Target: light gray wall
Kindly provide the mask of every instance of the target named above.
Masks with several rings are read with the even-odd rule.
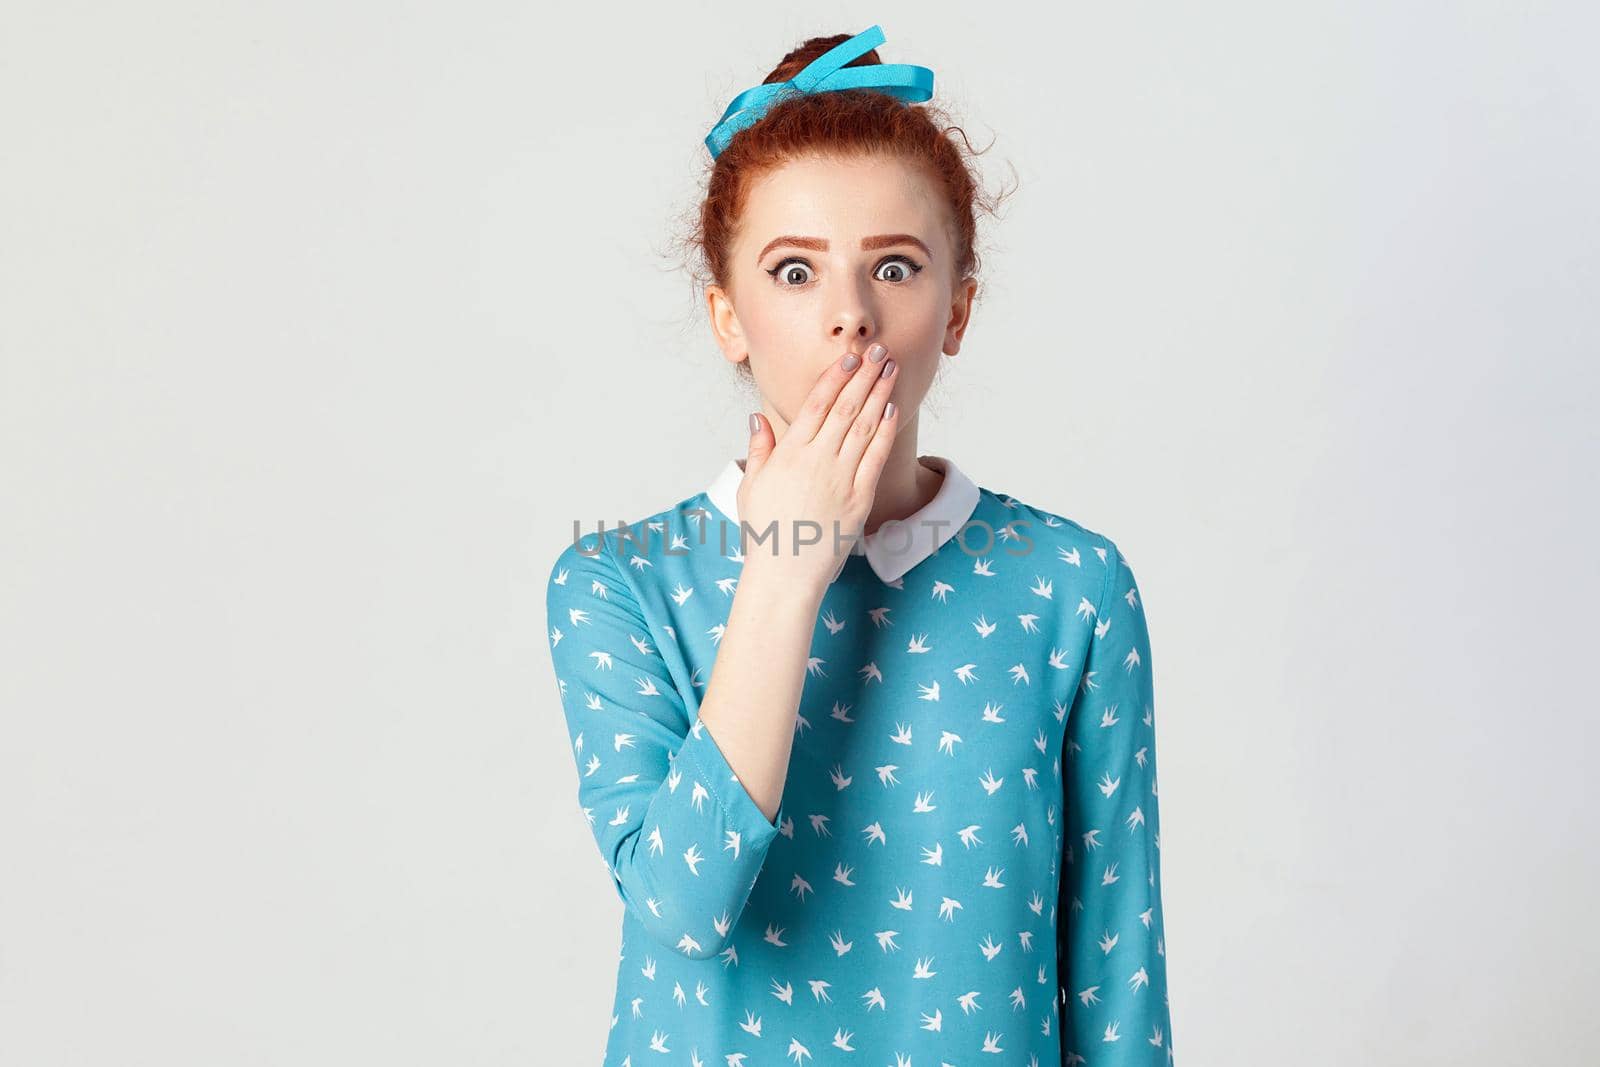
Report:
[[[859,6],[542,10],[531,4],[11,4],[0,18],[0,1062],[23,1065],[596,1063],[605,1037],[620,913],[583,820],[545,646],[543,581],[573,522],[636,517],[693,493],[744,446],[745,403],[669,250],[721,108],[804,36],[866,29]],[[1384,3],[876,7],[887,61],[927,64],[981,146],[991,186],[1022,178],[1005,220],[988,231],[989,293],[924,415],[923,450],[952,456],[978,481],[1108,532],[1139,569],[1157,665],[1173,1046],[1185,1064],[1572,1063],[1599,1042],[1592,692],[1581,676],[1594,644],[1600,148],[1596,13],[1586,4]]]

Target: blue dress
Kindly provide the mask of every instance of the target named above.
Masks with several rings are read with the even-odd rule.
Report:
[[[945,478],[934,500],[899,524],[884,524],[845,557],[820,606],[778,819],[767,820],[697,715],[742,569],[736,497],[743,461],[732,460],[705,490],[630,526],[592,527],[555,560],[547,587],[550,648],[577,773],[577,801],[625,909],[606,1065],[867,1066],[1172,1064],[1162,912],[1151,653],[1142,602],[1132,571],[1111,540],[1070,520],[976,485],[946,457],[920,457]]]

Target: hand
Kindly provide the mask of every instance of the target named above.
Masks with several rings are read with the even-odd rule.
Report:
[[[894,384],[894,363],[886,354],[877,362],[852,353],[834,362],[819,377],[781,442],[777,442],[768,421],[759,417],[760,429],[752,433],[737,503],[740,519],[751,528],[745,562],[810,588],[826,589],[856,544],[851,535],[860,538],[900,422],[899,413],[888,401]],[[846,368],[853,355],[858,365]]]

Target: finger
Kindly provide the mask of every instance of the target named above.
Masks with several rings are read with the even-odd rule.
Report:
[[[879,376],[866,396],[861,410],[850,424],[839,447],[839,455],[842,462],[852,469],[856,467],[875,434],[898,378],[897,373],[898,367],[891,358],[885,357]]]
[[[886,405],[884,415],[878,422],[871,439],[864,451],[857,469],[854,485],[858,493],[868,498],[875,496],[880,477],[890,455],[895,438],[902,423],[902,414],[898,405]]]
[[[818,377],[785,435],[787,441],[792,435],[797,442],[804,443],[813,440],[823,425],[833,404],[841,391],[856,373],[859,367],[845,368],[844,363],[848,353],[833,361]],[[865,360],[858,354],[857,359],[864,364]]]
[[[867,358],[840,391],[814,440],[820,445],[826,443],[837,453],[851,425],[864,408],[868,394],[881,376],[882,370],[890,361],[885,354],[877,363]]]
[[[751,434],[748,444],[745,471],[747,476],[753,474],[761,468],[769,457],[775,444],[775,436],[768,421],[759,413],[754,413],[750,416]]]

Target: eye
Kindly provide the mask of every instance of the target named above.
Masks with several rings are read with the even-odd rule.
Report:
[[[787,257],[766,273],[773,277],[774,283],[780,287],[798,288],[808,283],[812,268],[806,260],[800,257]],[[904,284],[922,270],[924,266],[903,255],[889,256],[879,263],[874,275],[881,280]],[[886,268],[894,268],[900,272],[898,276],[885,277],[882,272]]]

